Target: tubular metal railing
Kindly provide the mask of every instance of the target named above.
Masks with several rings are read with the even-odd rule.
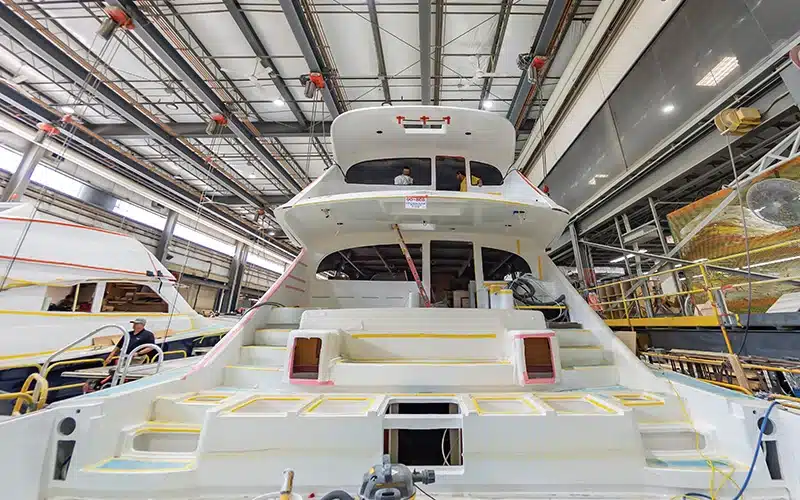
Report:
[[[151,343],[143,344],[135,348],[125,357],[124,361],[121,360],[112,378],[111,385],[112,387],[120,383],[124,383],[125,380],[132,361],[134,358],[136,353],[147,348],[155,350],[158,355],[158,362],[154,374],[158,373],[164,360],[164,352],[158,345]]]
[[[655,301],[672,297],[693,297],[697,295],[705,296],[712,309],[714,317],[724,339],[728,353],[734,353],[728,333],[729,318],[732,316],[735,323],[737,317],[720,310],[720,306],[713,294],[718,291],[726,292],[731,290],[750,286],[755,287],[800,281],[800,276],[766,278],[754,276],[747,282],[728,284],[719,286],[712,283],[709,270],[714,267],[713,264],[734,259],[740,259],[746,256],[746,251],[735,254],[660,271],[602,284],[581,290],[585,293],[595,293],[611,287],[621,287],[620,299],[595,302],[591,305],[598,307],[603,314],[623,313],[624,319],[618,320],[633,330],[636,318],[652,318],[645,313],[646,308],[642,305],[648,301],[652,307]],[[696,270],[697,274],[692,277],[701,279],[701,287],[667,293],[653,294],[648,292],[644,295],[628,297],[623,285],[646,279],[681,272],[685,273],[689,270]],[[800,240],[792,240],[752,250],[749,253],[751,258],[765,252],[792,246],[800,246]],[[679,307],[682,313],[686,311],[686,307]],[[697,318],[701,316],[684,316]]]

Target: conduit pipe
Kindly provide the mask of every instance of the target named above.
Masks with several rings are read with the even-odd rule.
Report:
[[[112,171],[107,167],[81,154],[69,149],[65,149],[63,145],[50,138],[45,138],[41,145],[41,147],[97,175],[176,212],[180,215],[236,241],[240,242],[251,248],[283,263],[287,264],[292,261],[277,253],[265,249],[254,244],[254,242],[240,235],[202,217],[165,197],[158,195]],[[0,114],[0,127],[32,143],[36,136],[37,130],[28,127],[11,118]],[[243,232],[272,248],[278,248],[272,243],[246,228],[230,221]],[[201,204],[200,211],[209,210]]]

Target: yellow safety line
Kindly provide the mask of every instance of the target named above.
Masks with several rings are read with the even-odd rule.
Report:
[[[368,338],[401,338],[452,339],[492,339],[496,338],[496,334],[458,334],[436,333],[388,333],[384,334],[378,333],[364,333],[362,334],[350,334],[351,338],[357,339]]]
[[[364,397],[322,397],[312,405],[306,409],[305,409],[300,413],[306,414],[310,413],[316,410],[322,404],[327,401],[367,401],[370,403],[366,405],[365,411],[358,413],[367,413],[367,410],[371,407],[374,402],[374,398]]]
[[[204,403],[219,402],[230,397],[230,395],[214,394],[210,394],[206,395],[199,395],[191,396],[180,401],[180,403],[192,403],[197,404]]]
[[[477,397],[471,396],[479,415],[529,415],[533,414],[540,415],[542,414],[541,410],[535,406],[528,400],[523,397]],[[482,408],[478,402],[482,400],[487,401],[498,401],[519,402],[530,408],[535,413],[508,411],[487,411]]]
[[[226,368],[243,369],[259,371],[282,371],[282,368],[276,367],[263,367],[259,366],[237,365],[226,365]]]
[[[104,312],[100,313],[82,312],[36,311],[0,310],[0,315],[15,315],[34,316],[57,317],[72,317],[84,319],[95,317],[125,317],[140,316],[145,318],[156,317],[188,317],[188,313],[171,314],[169,313],[142,313],[120,312]]]
[[[253,403],[260,401],[305,401],[311,399],[311,396],[260,396],[253,398],[249,399],[235,406],[227,411],[231,413],[235,412]],[[282,412],[264,412],[267,413],[284,413]]]
[[[512,363],[507,360],[446,360],[438,361],[416,360],[408,360],[398,359],[394,360],[386,359],[338,359],[335,364],[380,364],[403,365],[508,365]]]
[[[196,434],[201,432],[201,427],[145,427],[136,430],[134,434],[136,437],[142,434],[157,433],[187,433]]]
[[[716,316],[678,316],[674,317],[644,318],[616,319],[605,320],[606,325],[610,327],[638,327],[642,328],[651,327],[692,327],[696,326],[703,327],[718,327],[719,324]]]
[[[134,457],[110,457],[102,460],[90,466],[84,468],[83,470],[101,473],[127,473],[150,472],[173,472],[189,470],[195,465],[195,460],[167,459],[158,458],[156,459],[142,459]],[[117,459],[140,462],[150,462],[155,461],[173,463],[185,463],[184,467],[179,469],[173,468],[166,469],[164,468],[140,469],[103,469],[98,467]]]

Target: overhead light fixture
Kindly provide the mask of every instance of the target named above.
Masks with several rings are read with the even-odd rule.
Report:
[[[256,174],[251,172],[252,173],[248,174],[248,178],[252,179],[256,178]]]
[[[485,100],[482,102],[482,106],[484,110],[492,109],[493,105],[493,101],[489,100]]]
[[[179,109],[178,105],[174,103],[166,103],[165,106],[166,108],[171,110],[176,111]]]
[[[273,100],[272,103],[277,106],[283,106],[285,105],[285,101],[284,100],[280,98],[277,98]]]
[[[675,105],[671,103],[667,103],[669,104],[665,104],[661,109],[662,114],[671,114],[675,109]]]
[[[711,87],[715,86],[719,83],[737,68],[739,67],[738,58],[733,56],[726,56],[706,74],[696,85],[706,87]]]
[[[67,105],[62,105],[58,107],[61,108],[59,109],[68,114],[75,114],[76,111],[74,107]]]
[[[271,229],[268,233],[269,236],[274,236],[276,235],[276,231],[272,230]]]
[[[623,257],[616,258],[609,261],[611,263],[616,263],[621,262],[627,258],[629,258],[627,259],[633,258],[637,255],[633,253],[629,253],[631,254],[628,254]],[[643,254],[647,253],[647,250],[642,250],[638,251],[638,254]]]

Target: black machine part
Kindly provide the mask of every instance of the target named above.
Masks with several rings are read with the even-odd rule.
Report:
[[[435,482],[435,474],[433,470],[411,471],[407,466],[400,464],[392,464],[389,455],[384,455],[382,463],[374,466],[364,476],[359,493],[360,499],[369,500],[409,500],[415,495],[416,491],[415,483],[430,484]]]

